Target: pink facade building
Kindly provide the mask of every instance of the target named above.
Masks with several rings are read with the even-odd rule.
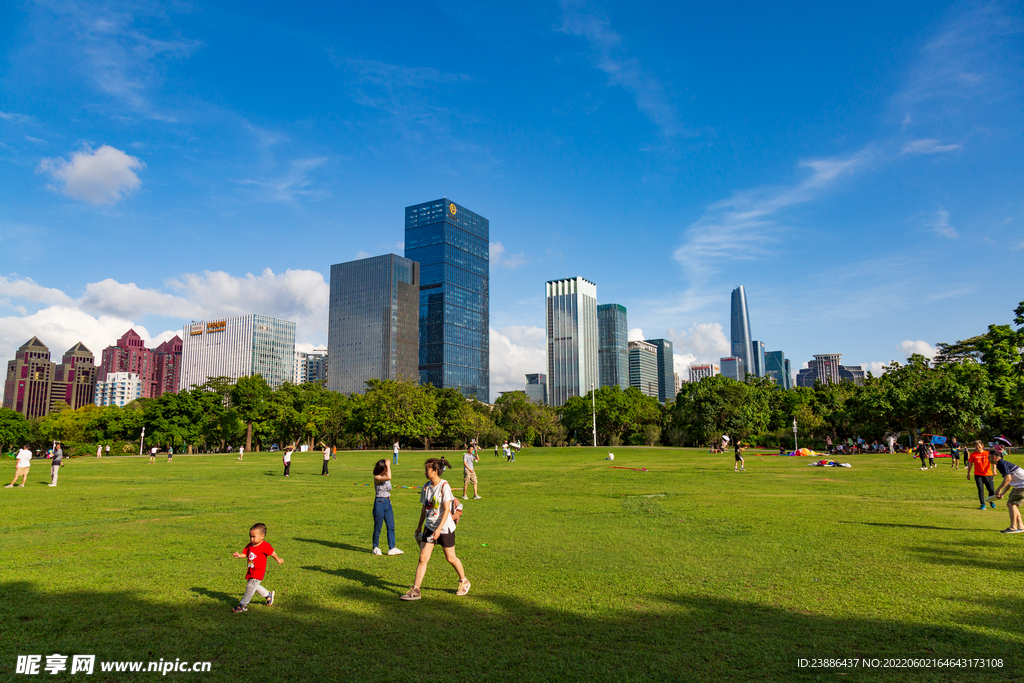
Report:
[[[154,350],[146,348],[143,339],[131,328],[115,344],[103,350],[99,376],[106,377],[107,373],[126,372],[137,374],[142,382],[142,397],[147,398],[156,398],[165,393],[176,393],[179,387],[180,367],[182,348],[181,339],[177,336],[159,346]]]
[[[79,342],[65,353],[60,364],[53,363],[50,359],[50,351],[38,338],[34,337],[17,350],[15,359],[8,362],[8,369],[5,385],[3,407],[14,409],[29,418],[42,417],[50,413],[58,403],[65,403],[73,410],[93,402],[97,370],[92,353]]]

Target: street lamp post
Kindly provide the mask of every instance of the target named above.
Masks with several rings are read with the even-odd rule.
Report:
[[[140,448],[139,455],[141,456],[143,452],[143,448],[145,435],[145,426],[143,426],[140,441]]]
[[[796,418],[794,416],[793,422],[793,426],[794,442],[795,446],[794,451],[798,450],[798,442],[797,433],[798,431]]]
[[[592,405],[592,415],[593,437],[593,445],[596,449],[597,445],[596,424],[596,398],[594,389],[594,385],[595,384],[591,383]]]

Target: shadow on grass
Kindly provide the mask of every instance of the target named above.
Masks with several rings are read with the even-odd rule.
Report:
[[[5,600],[0,601],[1,668],[10,673],[21,654],[96,654],[96,674],[101,674],[101,662],[170,659],[213,662],[209,681],[419,681],[427,669],[438,669],[451,681],[804,681],[831,680],[916,681],[1013,681],[1020,669],[1021,625],[1011,617],[1024,609],[1024,599],[1005,600],[988,608],[967,600],[950,608],[957,611],[951,625],[867,617],[835,617],[737,600],[695,595],[668,595],[616,608],[587,611],[585,594],[567,597],[578,607],[547,606],[480,588],[465,598],[430,592],[421,602],[403,603],[390,591],[390,585],[362,572],[308,567],[349,580],[336,591],[345,597],[299,595],[280,585],[277,603],[234,616],[221,601],[227,594],[195,587],[192,592],[216,598],[218,603],[151,600],[132,592],[92,590],[60,592],[40,591],[29,581],[0,584]],[[830,658],[945,657],[1002,659],[1003,667],[983,669],[925,667],[860,671],[801,668],[799,659]],[[153,681],[150,673],[95,675],[101,681]],[[65,673],[46,680],[77,680]],[[850,676],[835,680],[837,671]]]
[[[408,588],[407,585],[384,581],[378,576],[366,573],[359,570],[347,568],[331,569],[320,566],[302,566],[302,570],[318,572],[338,577],[361,584],[364,588],[374,588],[398,595],[405,593]]]
[[[924,546],[907,548],[908,551],[919,555],[921,559],[929,563],[950,566],[960,566],[972,569],[997,570],[1012,572],[1021,572],[1020,554],[1019,550],[1009,550],[989,544],[965,544],[961,543],[945,547],[930,547]]]
[[[194,593],[218,600],[224,602],[233,606],[239,602],[241,598],[241,595],[232,595],[222,592],[214,591],[201,587],[192,587],[190,590]]]
[[[344,543],[330,541],[318,539],[313,539],[293,537],[293,540],[306,543],[310,543],[322,545],[329,548],[343,550],[366,554],[372,553],[372,549],[365,547],[359,547]]]
[[[898,528],[906,528],[930,530],[957,531],[963,531],[981,533],[992,533],[988,530],[975,528],[965,528],[945,527],[925,525],[890,523],[868,522],[864,522],[845,520],[839,520],[839,523]]]

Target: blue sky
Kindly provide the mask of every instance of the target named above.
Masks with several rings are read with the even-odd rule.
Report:
[[[169,338],[190,320],[255,311],[295,320],[300,348],[325,344],[328,267],[367,254],[402,252],[404,206],[446,196],[491,219],[492,391],[520,386],[523,373],[545,370],[543,282],[578,275],[597,282],[600,302],[626,305],[631,329],[676,341],[677,368],[727,355],[729,292],[740,283],[747,288],[753,337],[787,353],[796,370],[816,353],[842,352],[846,363],[871,367],[981,332],[989,323],[1007,323],[1024,293],[1020,272],[1024,256],[1024,11],[1015,3],[789,3],[514,3],[452,2],[382,5],[325,3],[290,9],[275,3],[4,3],[0,16],[0,358],[36,334],[58,354],[80,339],[96,353],[131,326],[154,342]]]

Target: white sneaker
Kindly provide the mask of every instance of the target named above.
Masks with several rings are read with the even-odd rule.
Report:
[[[392,556],[404,554],[404,551],[401,550],[396,547],[389,549],[388,553],[387,554],[388,556]]]
[[[58,485],[54,484],[50,484],[47,486],[51,487],[55,487]]]
[[[474,499],[480,499],[482,498],[478,495],[474,496]]]
[[[374,547],[372,550],[372,554],[378,556],[382,555],[382,553],[379,547]]]
[[[461,498],[464,500],[469,500],[469,499],[468,495],[465,495]]]

